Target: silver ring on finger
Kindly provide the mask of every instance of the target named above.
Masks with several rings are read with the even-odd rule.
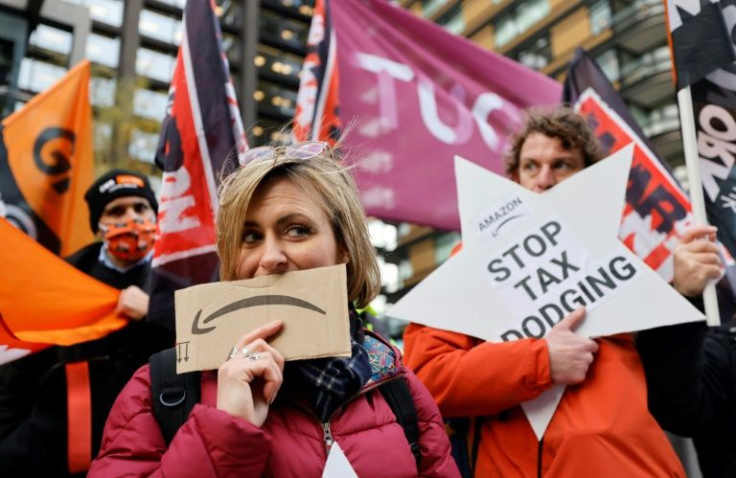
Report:
[[[250,353],[248,347],[244,347],[238,351],[237,346],[234,346],[231,351],[229,355],[228,359],[233,359],[237,357],[239,353],[240,354],[247,357]]]
[[[261,354],[257,353],[250,353],[246,355],[246,359],[251,361],[255,361],[260,359],[261,358]]]

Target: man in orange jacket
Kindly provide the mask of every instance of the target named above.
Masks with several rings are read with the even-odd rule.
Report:
[[[563,319],[542,339],[525,339],[502,343],[490,343],[464,335],[412,324],[405,331],[405,360],[432,393],[444,417],[477,417],[479,442],[475,464],[476,477],[640,477],[686,477],[685,473],[666,437],[647,409],[646,387],[642,367],[630,333],[593,340],[576,335],[574,331],[586,314],[582,308]],[[567,109],[559,109],[553,112],[532,114],[521,132],[513,138],[511,151],[506,160],[506,173],[525,188],[541,193],[600,159],[601,150],[583,118]],[[565,384],[567,388],[542,441],[538,441],[519,403],[538,397],[555,384]]]

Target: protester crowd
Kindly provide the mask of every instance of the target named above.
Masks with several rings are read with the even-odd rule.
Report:
[[[196,398],[173,428],[159,417],[152,354],[173,346],[173,337],[148,320],[148,292],[157,200],[146,178],[130,171],[114,170],[100,177],[86,193],[91,228],[101,240],[68,258],[68,263],[121,291],[118,311],[130,319],[127,327],[102,339],[72,347],[54,347],[0,367],[0,475],[5,476],[194,476],[322,476],[329,455],[339,447],[358,476],[443,476],[510,477],[683,477],[687,475],[663,430],[694,437],[704,477],[736,476],[734,369],[735,329],[728,324],[714,330],[695,323],[592,339],[574,332],[587,313],[582,307],[559,321],[546,336],[495,344],[458,333],[412,324],[406,329],[404,355],[385,338],[365,328],[369,320],[362,311],[380,290],[380,278],[357,188],[350,172],[350,159],[325,142],[305,142],[284,146],[263,146],[240,154],[238,168],[220,185],[216,235],[222,282],[341,264],[346,264],[351,356],[289,361],[270,342],[285,326],[279,320],[232,339],[232,351],[219,369],[197,373],[191,395]],[[523,187],[540,194],[600,160],[604,155],[583,117],[561,107],[553,111],[530,113],[524,127],[512,138],[506,166],[507,175]],[[723,269],[714,240],[715,228],[700,226],[691,228],[675,251],[673,288],[697,304],[707,281],[721,277]],[[70,364],[84,363],[92,418],[92,441],[80,444],[71,438],[79,421],[71,404]],[[520,405],[558,384],[568,386],[542,440],[537,439]],[[450,444],[445,423],[464,423],[467,434]],[[80,445],[94,461],[78,464]]]

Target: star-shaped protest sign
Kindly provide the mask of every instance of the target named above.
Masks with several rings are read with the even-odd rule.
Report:
[[[542,338],[561,319],[580,306],[586,306],[587,317],[576,331],[580,336],[597,337],[704,319],[703,315],[673,289],[618,240],[618,232],[634,146],[629,146],[569,178],[543,194],[538,194],[457,156],[455,161],[463,244],[463,249],[415,287],[389,311],[389,315],[428,326],[462,333],[493,342],[509,341],[529,337]],[[521,404],[535,432],[541,440],[565,388],[556,385],[536,399]]]

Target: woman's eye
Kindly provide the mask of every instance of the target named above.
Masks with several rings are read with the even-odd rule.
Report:
[[[307,236],[310,232],[310,229],[308,227],[300,225],[293,225],[288,228],[286,232],[289,237],[294,237],[294,238]]]
[[[258,241],[261,235],[254,231],[245,231],[242,236],[242,242],[246,244],[252,244]]]

